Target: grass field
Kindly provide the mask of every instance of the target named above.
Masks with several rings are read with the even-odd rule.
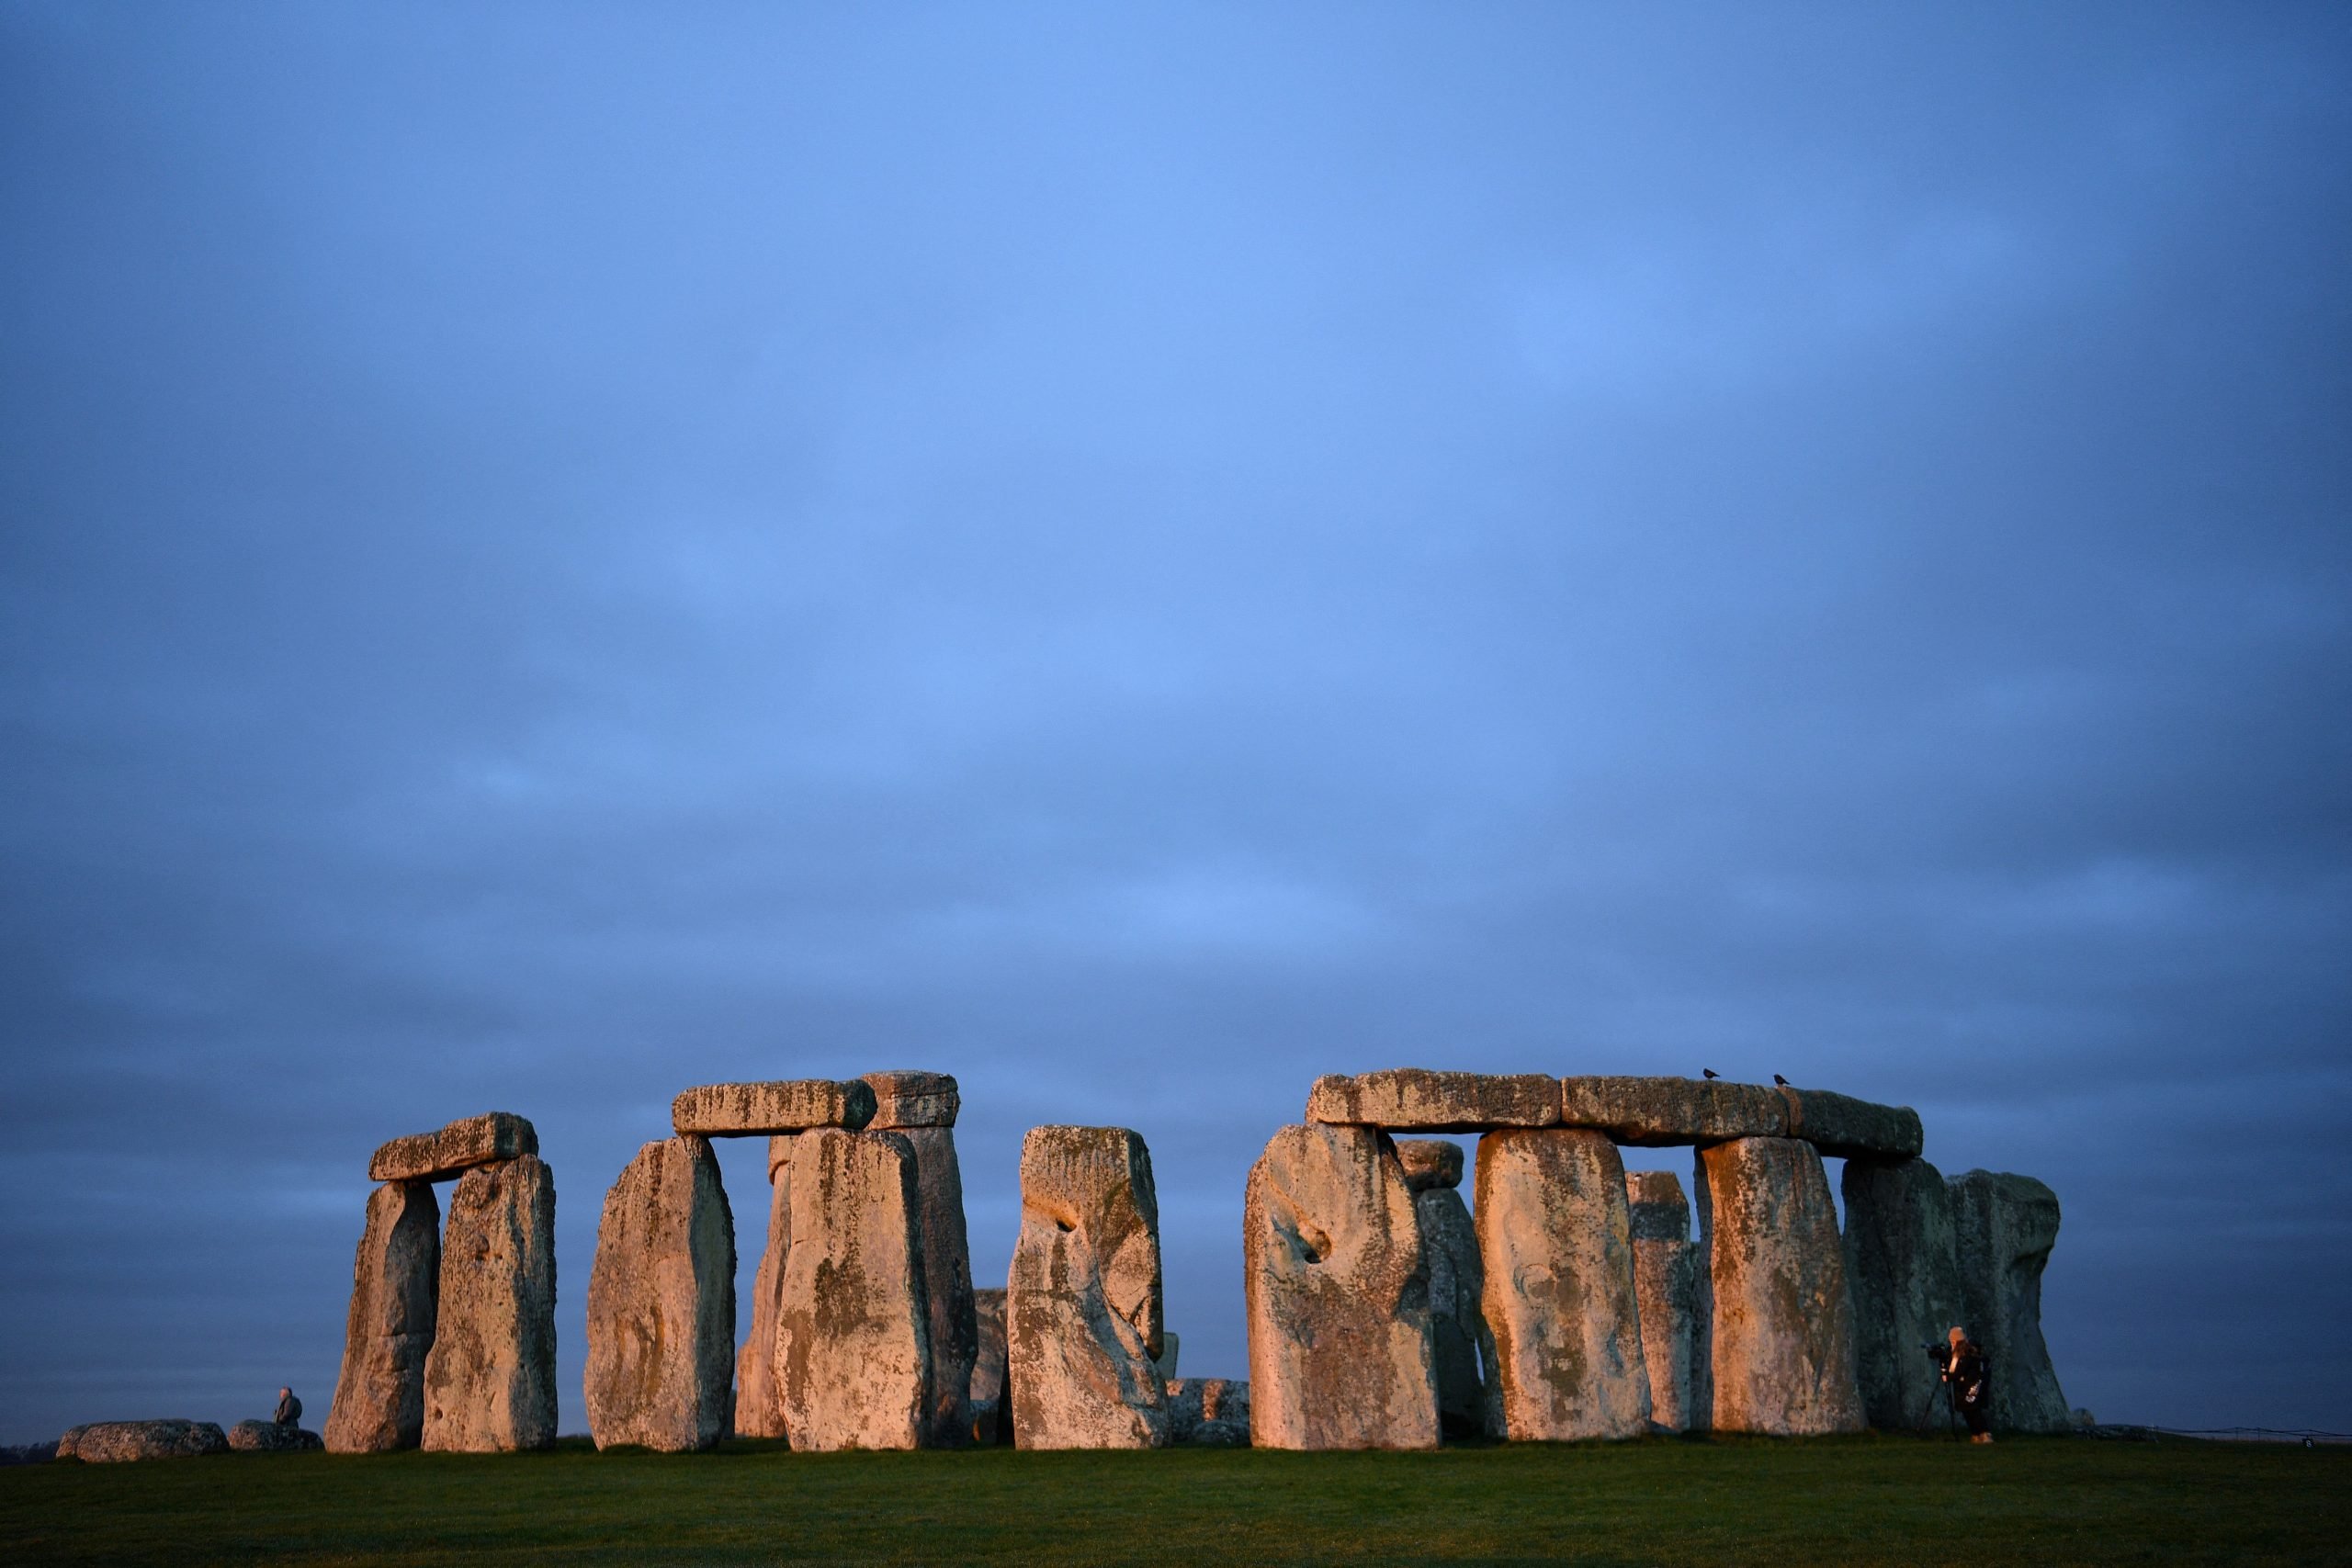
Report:
[[[0,1470],[0,1562],[190,1563],[237,1561],[386,1564],[876,1562],[1573,1562],[1626,1564],[2263,1563],[2352,1562],[2352,1449],[2047,1438],[1984,1447],[1867,1437],[1807,1442],[1656,1440],[1615,1445],[1464,1448],[1423,1454],[1295,1454],[1252,1450],[792,1455],[772,1444],[740,1442],[706,1455],[597,1454],[582,1440],[537,1456],[230,1456],[105,1467],[59,1463]]]

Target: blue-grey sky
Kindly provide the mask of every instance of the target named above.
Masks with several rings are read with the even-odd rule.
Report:
[[[1131,1124],[1152,1146],[1186,1371],[1241,1374],[1239,1206],[1246,1167],[1320,1072],[1396,1065],[1788,1077],[1918,1107],[1936,1163],[2034,1173],[2064,1201],[2045,1322],[2068,1397],[2109,1419],[2352,1426],[2352,96],[2341,6],[153,6],[8,3],[0,31],[0,1440],[107,1416],[259,1415],[288,1381],[324,1416],[374,1145],[492,1107],[534,1118],[558,1179],[563,1427],[581,1429],[582,1308],[604,1190],[687,1084],[921,1066],[956,1073],[977,1274],[1001,1283],[1016,1226],[1019,1136],[1041,1121]],[[757,1152],[726,1151],[749,1279],[766,1196]]]

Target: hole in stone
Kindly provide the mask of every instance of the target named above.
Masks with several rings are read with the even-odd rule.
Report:
[[[1064,1234],[1068,1234],[1073,1232],[1075,1228],[1073,1224],[1068,1222],[1057,1219],[1056,1222],[1058,1231]]]

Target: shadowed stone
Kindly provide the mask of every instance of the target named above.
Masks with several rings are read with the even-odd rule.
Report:
[[[436,1334],[426,1360],[422,1447],[428,1450],[484,1452],[548,1448],[556,1438],[554,1190],[551,1171],[537,1156],[526,1155],[512,1161],[467,1170],[452,1192],[442,1253]]]
[[[1650,1381],[1653,1425],[1670,1432],[1703,1428],[1712,1414],[1698,1404],[1702,1261],[1698,1247],[1690,1240],[1690,1211],[1678,1178],[1669,1171],[1628,1172],[1626,1179],[1637,1304],[1640,1312],[1644,1357]]]
[[[180,1419],[90,1423],[69,1429],[58,1441],[54,1457],[59,1460],[74,1459],[92,1463],[120,1462],[142,1460],[199,1457],[230,1451],[226,1438],[218,1424]]]
[[[2065,1431],[2070,1415],[2047,1350],[2041,1323],[2041,1281],[2061,1223],[2055,1192],[2041,1181],[2026,1176],[1973,1170],[1948,1182],[1956,1230],[1960,1281],[1966,1310],[1957,1321],[1984,1348],[1991,1364],[1991,1420],[1996,1428],[2040,1432]]]
[[[1517,1440],[1566,1440],[1637,1436],[1649,1428],[1651,1396],[1636,1303],[1624,1171],[1615,1145],[1599,1133],[1581,1130],[1513,1130],[1492,1133],[1480,1139],[1476,1172],[1476,1230],[1485,1273],[1484,1313],[1494,1348],[1502,1434]]]
[[[1154,1366],[1164,1382],[1177,1375],[1180,1348],[1180,1336],[1173,1329],[1163,1329],[1161,1352],[1153,1359]]]
[[[1243,1237],[1253,1445],[1293,1450],[1436,1448],[1439,1433],[1428,1278],[1415,1206],[1392,1140],[1376,1127],[1308,1123],[1278,1130],[1250,1173],[1246,1191]]]
[[[729,1432],[732,1401],[735,1260],[732,1218],[710,1143],[697,1135],[646,1144],[607,1191],[586,1302],[587,1356],[583,1384],[590,1429],[598,1448],[635,1445],[666,1452],[709,1449]]]
[[[1168,1382],[1167,1390],[1172,1443],[1179,1446],[1231,1448],[1250,1446],[1249,1382],[1245,1380],[1206,1379],[1178,1379]]]
[[[791,1236],[789,1174],[794,1134],[778,1134],[770,1139],[767,1164],[772,1189],[766,1240],[755,1274],[752,1296],[749,1331],[738,1355],[734,1430],[742,1437],[784,1438],[788,1436],[774,1374],[776,1323]]]
[[[1561,1079],[1562,1125],[1602,1132],[1618,1144],[1646,1147],[1679,1146],[1747,1137],[1786,1135],[1788,1104],[1772,1088],[1724,1081],[1668,1077],[1587,1077]]]
[[[933,1127],[946,1128],[955,1126],[961,1104],[958,1085],[953,1075],[918,1070],[897,1070],[863,1075],[860,1080],[873,1091],[876,1108],[867,1126],[875,1131]]]
[[[874,1091],[863,1082],[810,1079],[718,1084],[687,1089],[673,1100],[673,1131],[680,1135],[729,1136],[771,1135],[820,1128],[858,1129],[867,1124],[875,1111]]]
[[[454,1122],[435,1133],[409,1135],[394,1139],[378,1147],[370,1160],[370,1179],[379,1182],[447,1179],[473,1168],[538,1153],[535,1129],[527,1120],[509,1112],[492,1112]]]
[[[1921,1347],[1944,1341],[1948,1329],[1967,1318],[1957,1262],[1957,1238],[1949,1190],[1942,1176],[1925,1160],[1869,1161],[1854,1157],[1845,1166],[1841,1184],[1846,1215],[1845,1251],[1855,1311],[1858,1381],[1866,1417],[1872,1427],[1887,1431],[1939,1431],[1948,1421],[1938,1369]]]
[[[1560,1111],[1556,1081],[1541,1075],[1501,1076],[1402,1067],[1353,1076],[1324,1075],[1314,1081],[1307,1104],[1306,1120],[1314,1123],[1371,1125],[1391,1130],[1467,1133],[1497,1127],[1542,1126],[1558,1123]]]
[[[1125,1127],[1033,1127],[1024,1139],[1021,1167],[1023,1217],[1007,1289],[1008,1381],[1015,1446],[1025,1449],[1163,1448],[1170,1441],[1164,1387],[1153,1359],[1162,1349],[1163,1325],[1157,1201],[1148,1148],[1139,1135]]]
[[[355,1264],[345,1351],[323,1439],[330,1452],[358,1453],[416,1448],[423,1433],[424,1367],[435,1333],[440,1260],[440,1213],[430,1183],[421,1180],[386,1183],[371,1192]]]
[[[777,1312],[774,1372],[786,1427],[796,1450],[917,1449],[925,1434],[932,1375],[926,1287],[921,1247],[915,1157],[902,1134],[817,1129],[794,1139],[790,1175],[790,1240]]]
[[[1923,1128],[1917,1111],[1907,1107],[1891,1107],[1829,1091],[1781,1087],[1779,1091],[1789,1111],[1788,1135],[1813,1143],[1825,1157],[1905,1158],[1917,1156],[1923,1149]]]
[[[1001,1287],[974,1291],[978,1346],[968,1389],[974,1443],[983,1446],[996,1446],[1009,1440],[1004,1397],[1007,1365],[1005,1311],[1006,1292]]]
[[[931,1348],[932,1389],[925,1447],[960,1447],[969,1440],[968,1385],[978,1343],[959,1164],[952,1129],[945,1125],[920,1125],[897,1130],[916,1159],[918,1227],[927,1294],[927,1326]]]
[[[1398,1141],[1399,1160],[1413,1197],[1428,1277],[1433,1364],[1442,1430],[1455,1436],[1476,1436],[1490,1427],[1489,1390],[1481,1369],[1493,1363],[1495,1349],[1483,1315],[1484,1273],[1471,1216],[1457,1189],[1464,1163],[1461,1145],[1445,1140]]]
[[[294,1452],[321,1450],[326,1446],[319,1433],[266,1420],[248,1419],[237,1423],[228,1429],[225,1441],[231,1450],[242,1452]]]
[[[1458,1189],[1464,1172],[1464,1154],[1460,1145],[1445,1139],[1402,1139],[1396,1141],[1398,1157],[1410,1190],[1418,1194],[1435,1189]]]
[[[1795,1435],[1860,1431],[1865,1425],[1858,1387],[1853,1315],[1836,1213],[1818,1153],[1809,1143],[1787,1138],[1747,1138],[1702,1148],[1696,1157],[1696,1189],[1710,1283],[1707,1357],[1712,1383],[1712,1426],[1717,1430]]]

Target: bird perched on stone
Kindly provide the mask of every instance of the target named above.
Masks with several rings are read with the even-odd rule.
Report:
[[[1702,1068],[1702,1073],[1705,1079],[1713,1080],[1719,1078],[1721,1075],[1712,1068]]]
[[[1776,1072],[1773,1076],[1773,1080],[1776,1086],[1784,1087],[1789,1087],[1789,1080]]]

